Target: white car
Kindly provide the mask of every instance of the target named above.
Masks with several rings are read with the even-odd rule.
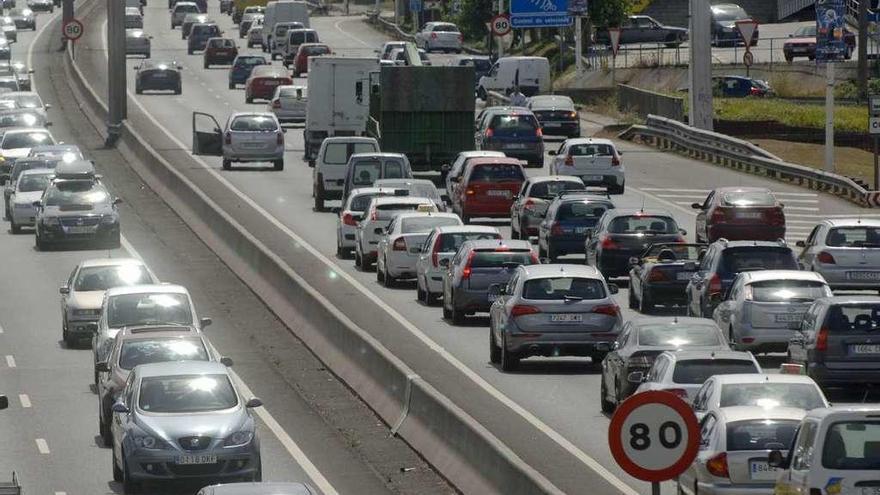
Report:
[[[445,259],[451,260],[465,241],[488,239],[503,239],[498,229],[490,226],[472,225],[458,225],[456,226],[446,226],[434,228],[427,238],[416,262],[416,269],[417,293],[418,299],[429,305],[434,304],[442,295],[444,273],[448,270],[440,262]]]
[[[464,151],[459,153],[455,161],[450,165],[444,165],[442,171],[445,176],[444,178],[447,197],[451,198],[454,194],[454,189],[457,184],[454,179],[462,174],[466,167],[469,160],[474,158],[485,157],[505,157],[505,153],[498,151]]]
[[[171,28],[172,30],[177,26],[181,25],[187,14],[198,14],[200,11],[196,3],[187,1],[179,1],[174,4],[171,16]]]
[[[324,201],[328,199],[342,199],[347,173],[347,164],[352,154],[361,153],[372,153],[379,152],[379,145],[377,140],[373,138],[352,136],[350,137],[332,137],[324,139],[320,147],[314,163],[313,176],[313,188],[314,206],[317,211],[322,211],[324,207]]]
[[[437,212],[437,208],[432,199],[406,196],[385,197],[381,196],[372,198],[356,230],[355,245],[355,265],[362,270],[368,270],[377,258],[379,241],[385,233],[387,227],[393,217],[400,213],[412,211],[427,212]]]
[[[813,379],[807,376],[781,373],[761,374],[746,374],[714,375],[705,381],[694,397],[692,406],[699,421],[710,411],[721,408],[741,406],[755,406],[767,408],[779,407],[796,408],[808,410],[830,406],[823,392]]]
[[[259,24],[251,27],[248,31],[246,35],[247,43],[247,48],[252,48],[256,46],[260,46],[262,43],[262,37],[263,25]]]
[[[760,366],[752,354],[748,352],[732,351],[665,351],[655,359],[649,372],[642,380],[635,379],[629,380],[635,382],[642,381],[635,394],[653,390],[658,390],[670,392],[689,402],[693,400],[697,392],[705,381],[711,376],[721,374],[762,373]],[[634,372],[629,375],[640,375],[642,372]],[[632,378],[642,378],[636,376]]]
[[[347,199],[341,208],[337,217],[337,254],[340,258],[349,256],[355,247],[356,230],[371,199],[376,196],[393,196],[396,190],[392,188],[369,187],[367,188],[360,188],[352,190]]]
[[[55,140],[51,133],[46,129],[32,128],[11,128],[4,132],[0,141],[0,152],[3,158],[8,162],[13,162],[18,158],[24,157],[28,156],[32,147],[43,145],[55,144]]]
[[[427,22],[419,32],[415,34],[415,42],[417,46],[429,52],[433,50],[461,53],[463,38],[459,28],[454,24],[446,22]]]
[[[625,187],[625,169],[621,160],[621,154],[611,140],[595,138],[574,138],[565,140],[557,150],[548,152],[552,157],[549,174],[554,175],[571,175],[580,177],[586,186],[598,186],[607,188],[609,194],[623,194]]]
[[[393,287],[397,279],[408,279],[415,278],[416,265],[428,234],[436,227],[453,226],[459,226],[463,225],[459,216],[452,213],[414,212],[412,213],[400,213],[393,218],[379,242],[377,249],[377,264],[376,268],[377,280],[387,287]]]
[[[283,123],[296,122],[304,122],[306,118],[307,98],[307,87],[299,85],[283,85],[277,87],[274,94],[268,103],[267,110],[275,115],[278,120]]]
[[[799,261],[804,268],[820,273],[833,289],[863,289],[876,290],[880,284],[880,219],[858,218],[838,218],[823,220],[813,229],[805,241],[798,241],[796,245],[803,249],[799,256]]]
[[[379,60],[391,60],[390,56],[392,51],[397,48],[405,48],[407,42],[401,41],[390,41],[384,43],[380,49],[375,51],[379,56]]]
[[[428,179],[400,178],[392,179],[377,179],[372,186],[376,187],[407,190],[409,196],[424,197],[432,199],[437,206],[439,211],[446,211],[446,206],[439,192],[433,182]]]
[[[43,193],[54,175],[54,169],[30,169],[21,173],[16,183],[9,201],[10,206],[10,226],[13,234],[19,234],[22,227],[33,227],[36,214],[36,208],[33,203],[40,200]]]
[[[222,129],[212,115],[200,112],[193,112],[193,153],[197,155],[222,156],[222,169],[229,170],[234,162],[272,162],[275,171],[283,171],[285,145],[284,130],[274,114],[267,112],[236,112],[229,117]],[[200,122],[208,122],[207,130],[201,130]]]

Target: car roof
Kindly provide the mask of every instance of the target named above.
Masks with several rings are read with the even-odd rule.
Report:
[[[269,76],[280,76],[287,77],[287,73],[280,67],[275,66],[267,64],[263,65],[259,65],[255,66],[253,70],[252,75]]]
[[[595,191],[583,190],[585,191],[576,191],[567,191],[563,194],[557,194],[553,199],[553,201],[566,202],[575,202],[592,201],[606,203],[614,206],[613,202],[607,194]]]
[[[276,117],[273,113],[269,112],[249,111],[243,112],[235,112],[230,115],[231,120],[232,119],[240,117]]]
[[[317,493],[313,488],[306,484],[295,482],[239,482],[237,483],[221,484],[209,486],[214,491],[210,492],[213,495],[311,495]]]
[[[322,141],[329,144],[338,142],[349,143],[376,143],[376,140],[374,138],[366,137],[346,136],[341,137],[328,137]]]
[[[173,338],[198,337],[202,335],[196,327],[192,326],[173,326],[151,325],[144,325],[142,326],[129,326],[125,327],[119,333],[117,338],[122,340],[133,339],[166,338]]]
[[[401,219],[420,217],[450,218],[459,219],[458,215],[454,213],[440,212],[411,212],[407,211],[396,215],[396,219],[400,220]]]
[[[605,211],[605,215],[609,215],[613,217],[634,216],[659,216],[674,217],[671,213],[665,210],[659,209],[651,209],[647,210],[643,209],[623,208],[616,208]]]
[[[500,234],[500,231],[495,227],[479,225],[455,225],[453,226],[445,226],[435,227],[438,232],[442,234],[469,233],[485,233]]]
[[[162,293],[179,294],[189,294],[186,288],[180,285],[172,284],[145,284],[143,285],[139,285],[120,287],[115,287],[107,290],[106,293],[107,297],[113,296],[131,294]]]
[[[2,131],[2,135],[21,133],[44,133],[49,134],[48,129],[39,127],[13,127]]]
[[[805,417],[812,419],[817,419],[821,421],[827,419],[837,420],[846,419],[864,419],[869,416],[874,421],[880,414],[880,405],[852,405],[850,406],[835,406],[827,408],[818,408],[808,411]]]
[[[750,283],[777,280],[793,280],[816,281],[825,282],[825,279],[817,272],[801,270],[757,270],[753,271],[741,272],[741,275],[746,279],[746,283]]]
[[[386,194],[393,195],[395,191],[399,189],[394,187],[363,187],[361,188],[352,189],[349,193],[349,197],[352,197],[367,194]]]
[[[481,239],[466,241],[463,246],[467,245],[472,249],[489,249],[500,248],[523,249],[527,249],[531,251],[533,248],[530,242],[525,240],[499,239]]]
[[[372,203],[373,205],[388,204],[434,204],[432,199],[424,197],[404,196],[378,196],[373,198]]]
[[[753,420],[787,420],[800,421],[808,413],[803,409],[792,407],[773,407],[749,406],[733,406],[716,409],[716,412],[724,422],[729,422]]]
[[[426,179],[402,178],[388,178],[384,179],[379,179],[374,182],[374,184],[380,184],[376,187],[396,188],[400,188],[399,185],[405,186],[410,185],[430,185],[436,187],[433,181]]]
[[[572,138],[566,140],[566,144],[605,144],[616,148],[615,144],[609,139],[601,138],[595,138],[588,137],[584,138]]]
[[[746,192],[766,192],[772,194],[774,193],[768,188],[764,187],[752,187],[734,186],[732,187],[721,187],[714,189],[718,193]]]
[[[743,241],[729,241],[726,239],[720,239],[715,241],[713,244],[717,243],[722,245],[726,248],[756,247],[781,247],[790,248],[785,242],[784,240],[776,241],[759,241],[755,240]]]
[[[355,153],[350,156],[350,160],[359,159],[382,158],[392,158],[399,159],[407,161],[406,155],[400,153],[384,152],[376,151],[378,152]]]
[[[713,378],[719,385],[732,384],[772,383],[795,383],[816,385],[815,381],[811,378],[805,375],[801,375],[780,373],[752,373],[750,374],[722,374],[714,375]]]
[[[511,157],[504,156],[502,157],[475,157],[469,160],[469,166],[472,166],[486,164],[499,164],[522,165],[521,160]]]
[[[873,227],[880,227],[880,218],[870,218],[850,217],[848,218],[831,218],[822,220],[822,222],[832,227],[856,227],[860,226]]]
[[[80,267],[114,266],[133,265],[146,266],[141,260],[134,258],[94,258],[81,261],[80,263]]]
[[[527,279],[558,277],[574,277],[598,279],[605,280],[595,267],[589,265],[579,264],[536,264],[521,267]]]
[[[499,151],[481,150],[476,151],[464,151],[459,153],[459,157],[467,158],[490,157],[502,157],[506,156],[503,152]]]
[[[532,97],[531,97],[529,102],[530,108],[537,106],[544,108],[554,107],[564,105],[567,107],[574,107],[574,102],[570,97],[562,95],[537,95]]]
[[[746,351],[720,350],[680,350],[678,351],[666,351],[665,354],[669,354],[676,361],[714,359],[739,360],[754,362],[754,358],[750,352]]]
[[[228,370],[226,366],[218,362],[208,361],[173,361],[166,362],[143,364],[136,367],[134,371],[142,378],[151,377],[196,374],[219,374],[228,375]]]

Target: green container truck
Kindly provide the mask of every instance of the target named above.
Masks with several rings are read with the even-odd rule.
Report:
[[[443,164],[452,162],[460,151],[474,150],[474,120],[475,104],[473,67],[446,66],[442,67],[426,66],[382,66],[379,72],[371,75],[370,117],[368,127],[368,134],[377,139],[383,152],[396,152],[406,154],[414,170],[421,171],[439,170]]]

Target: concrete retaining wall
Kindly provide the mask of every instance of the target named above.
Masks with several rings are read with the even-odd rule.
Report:
[[[644,118],[650,115],[656,115],[684,122],[685,115],[683,98],[670,96],[622,84],[618,84],[617,89],[618,108],[621,112],[634,113]]]

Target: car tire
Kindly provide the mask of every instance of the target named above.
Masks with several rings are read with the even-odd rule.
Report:
[[[277,171],[282,171],[284,168],[284,160],[282,159],[278,159],[280,160],[275,160],[273,163],[274,170]]]
[[[228,83],[228,88],[229,90],[233,90],[236,89],[236,84],[231,82]]]
[[[466,321],[466,315],[464,311],[456,308],[454,302],[453,298],[452,304],[451,317],[451,321],[454,325],[458,326],[463,325]]]
[[[246,94],[245,99],[246,104],[252,104],[254,100],[253,97],[250,96]]]
[[[139,95],[143,93],[143,91],[141,87],[137,85],[136,86],[135,92]]]
[[[192,55],[194,52],[194,50],[189,48],[187,48],[187,53],[188,55]]]
[[[253,48],[253,43],[249,42],[247,42],[247,48]]]
[[[109,422],[104,420],[99,415],[99,433],[104,447],[112,447],[112,434]]]
[[[442,308],[443,318],[448,321],[451,320],[452,316],[452,311],[450,311],[447,307],[445,301]]]
[[[383,280],[385,288],[394,288],[396,284],[396,279],[388,272],[387,265],[387,259],[383,264]],[[378,273],[378,266],[377,271]]]
[[[377,282],[384,285],[385,280],[384,279],[384,274],[385,276],[384,270],[380,269],[379,265],[377,260],[376,269],[376,278]]]
[[[520,236],[518,228],[514,228],[514,226],[512,223],[511,228],[511,239],[516,240],[520,239]]]
[[[441,295],[430,292],[430,290],[426,289],[426,304],[430,306],[432,306],[436,305],[440,298],[440,296]]]
[[[46,251],[48,247],[47,245],[42,239],[39,235],[35,235],[35,246],[38,251]]]
[[[471,217],[470,216],[463,213],[461,213],[460,215],[462,222],[462,223],[466,225],[470,223],[471,219]]]
[[[729,329],[728,334],[729,344],[733,350],[738,350],[736,347],[736,342],[734,337],[734,333],[732,325],[731,325]]]
[[[14,221],[14,219],[10,219],[10,226],[12,234],[16,235],[21,233],[21,226],[17,225]]]
[[[182,84],[180,83],[179,82],[175,90],[174,94],[178,95],[182,94]]]
[[[518,368],[519,362],[519,357],[513,353],[507,350],[506,340],[507,339],[503,338],[501,347],[501,351],[500,364],[503,371],[508,372],[514,371]]]
[[[421,302],[426,302],[427,296],[426,298],[425,292],[417,281],[417,300]]]
[[[489,336],[489,343],[490,353],[489,357],[492,364],[499,364],[501,361],[501,349],[497,344],[494,337],[494,332],[490,323]]]
[[[794,58],[793,56],[785,55],[785,60],[790,63],[792,62]]]
[[[203,64],[203,69],[209,69],[210,65],[208,61],[204,61]]]
[[[552,246],[548,245],[547,256],[549,263],[556,263],[558,260],[559,255],[552,248]]]
[[[604,376],[600,377],[601,382],[600,391],[600,404],[601,412],[605,414],[609,414],[613,412],[615,408],[615,404],[607,399],[607,388],[605,383]]]
[[[124,475],[123,471],[119,468],[116,461],[115,452],[111,453],[112,464],[113,480],[116,482],[122,482]]]
[[[639,303],[634,294],[632,280],[631,278],[630,280],[628,292],[628,305],[629,309],[635,310],[639,308]]]
[[[256,469],[251,477],[250,481],[257,483],[263,482],[262,481],[262,465],[261,460],[259,460]]]
[[[354,254],[354,263],[356,268],[361,269],[363,264],[361,254],[360,256],[360,251],[356,248],[355,247]]]
[[[322,184],[323,180],[321,174],[318,177],[318,183],[314,187],[313,198],[314,196],[314,209],[316,212],[320,212],[324,211],[325,206],[324,201],[324,192]]]
[[[231,170],[231,160],[224,158],[222,161],[222,169],[225,170]]]
[[[608,193],[611,194],[616,195],[620,195],[624,194],[625,188],[625,183],[618,186],[612,186],[608,188]]]
[[[644,315],[648,315],[652,312],[654,308],[654,304],[650,300],[648,292],[643,291],[642,296],[639,302],[639,312]]]
[[[136,482],[131,478],[130,471],[128,468],[128,463],[125,461],[124,452],[123,450],[123,467],[122,465],[123,473],[123,478],[122,482],[123,486],[123,491],[126,495],[138,493],[140,492],[140,484]]]

